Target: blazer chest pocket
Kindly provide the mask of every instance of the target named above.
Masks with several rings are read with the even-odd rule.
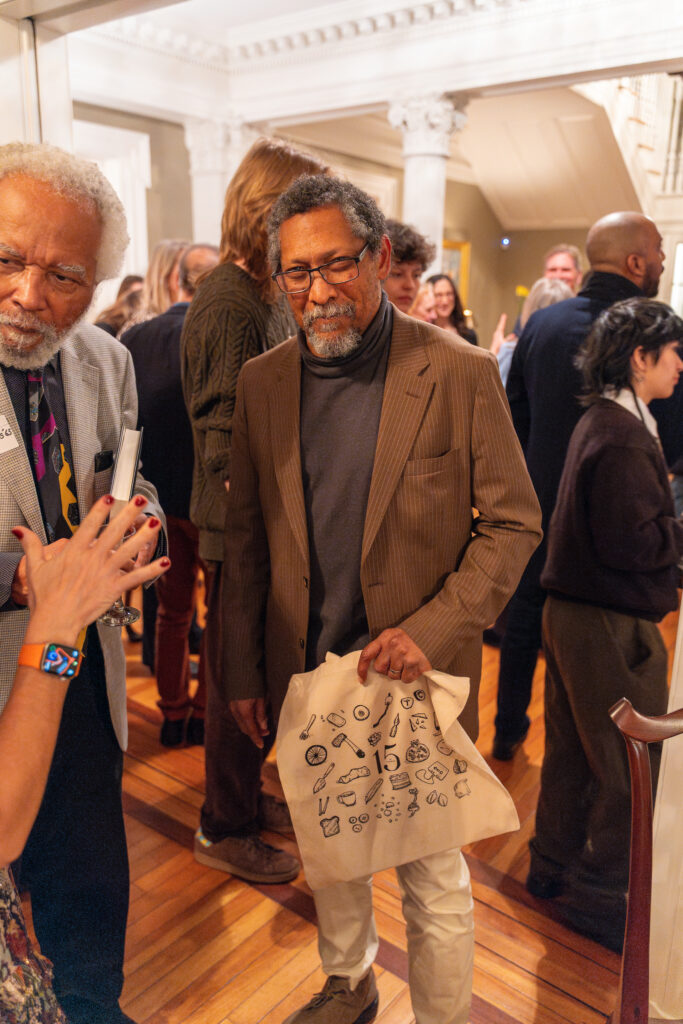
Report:
[[[93,500],[96,500],[108,493],[111,487],[112,473],[112,467],[94,473],[93,490]]]
[[[403,477],[432,476],[452,471],[457,462],[461,449],[455,448],[439,456],[428,458],[410,460],[406,462]]]

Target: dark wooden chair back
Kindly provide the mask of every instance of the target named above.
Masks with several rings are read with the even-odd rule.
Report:
[[[631,776],[632,816],[628,905],[620,982],[616,1007],[611,1019],[612,1024],[647,1024],[649,1001],[649,956],[652,871],[652,790],[648,744],[661,741],[683,733],[683,709],[663,716],[645,716],[638,713],[627,698],[623,698],[610,709],[609,714],[621,732],[626,742]]]

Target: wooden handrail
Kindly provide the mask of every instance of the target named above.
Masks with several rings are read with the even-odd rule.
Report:
[[[636,711],[628,699],[622,698],[608,712],[626,741],[630,769],[632,802],[629,889],[627,915],[619,989],[614,1014],[610,1017],[611,1024],[647,1024],[649,1009],[649,951],[652,872],[652,795],[650,762],[647,743],[661,741],[683,733],[683,709],[661,716],[645,716]]]

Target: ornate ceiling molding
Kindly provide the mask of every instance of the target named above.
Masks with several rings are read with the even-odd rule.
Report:
[[[532,0],[435,0],[425,3],[408,3],[394,9],[322,24],[308,29],[303,28],[270,35],[266,32],[265,37],[226,46],[188,32],[175,32],[168,28],[163,28],[143,17],[134,16],[110,23],[93,31],[102,36],[226,73],[253,70],[256,64],[274,64],[300,59],[305,53],[317,56],[321,48],[350,45],[357,47],[359,42],[369,41],[376,46],[379,37],[423,30],[447,31],[444,23],[458,19],[480,19],[500,15],[501,11],[527,7]]]

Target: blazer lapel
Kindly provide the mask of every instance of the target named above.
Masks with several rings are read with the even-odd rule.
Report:
[[[0,470],[7,486],[13,494],[30,529],[40,538],[42,543],[46,543],[46,536],[32,469],[23,439],[5,381],[4,374],[0,372],[0,412],[5,415],[15,437],[18,443],[16,447],[0,454]]]
[[[275,470],[284,508],[297,543],[307,565],[309,557],[307,528],[303,489],[300,444],[300,396],[301,378],[298,347],[293,344],[269,393],[269,412],[271,427],[271,437]]]
[[[81,519],[89,512],[93,490],[95,445],[97,444],[97,420],[99,381],[99,369],[81,361],[67,342],[61,351],[61,370],[72,455],[73,467]]]
[[[416,324],[395,310],[392,336],[374,464],[365,521],[361,558],[361,563],[366,559],[398,483],[420,427],[434,387],[434,379],[428,374],[429,358],[420,340]]]

